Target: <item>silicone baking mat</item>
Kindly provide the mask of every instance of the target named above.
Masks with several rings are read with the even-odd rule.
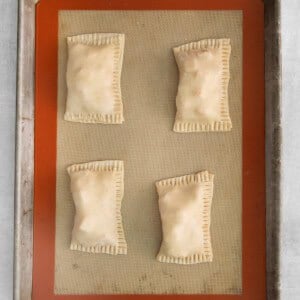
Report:
[[[55,171],[53,190],[49,191],[56,208],[53,218],[55,222],[54,264],[55,270],[49,292],[57,295],[150,294],[166,295],[185,294],[244,295],[245,289],[242,280],[242,265],[247,261],[242,259],[242,220],[243,226],[243,238],[245,239],[245,212],[242,219],[242,205],[245,200],[245,187],[251,174],[251,167],[245,175],[245,148],[242,152],[249,116],[245,116],[245,69],[245,57],[243,62],[243,32],[245,48],[245,27],[243,31],[243,10],[150,10],[110,10],[108,3],[105,10],[60,10],[57,14],[57,71],[57,84],[51,86],[52,78],[47,83],[46,78],[54,75],[52,66],[49,76],[37,78],[37,106],[40,93],[38,88],[44,83],[48,91],[56,86],[57,97],[48,100],[48,112],[52,109],[56,132],[51,132],[56,141],[51,168],[43,176],[51,176],[50,171]],[[125,113],[125,123],[121,125],[103,126],[67,122],[63,120],[66,95],[65,72],[67,59],[66,36],[92,32],[120,32],[126,35],[124,61],[121,81]],[[178,71],[172,52],[172,47],[195,40],[222,37],[231,38],[232,52],[230,64],[229,104],[234,130],[224,133],[208,133],[176,134],[172,130],[176,109],[175,100],[178,81]],[[74,214],[74,208],[69,188],[69,180],[65,168],[72,163],[120,158],[125,164],[125,195],[122,208],[123,220],[128,247],[128,256],[111,256],[103,254],[92,254],[70,251],[69,246]],[[212,224],[211,228],[214,262],[187,266],[159,263],[155,259],[161,240],[161,227],[154,182],[160,179],[192,173],[206,169],[215,174],[215,191],[212,208]],[[259,90],[252,104],[264,111]],[[255,137],[258,143],[264,127],[250,134],[251,141]],[[261,211],[257,211],[255,223],[261,222],[264,204],[259,202]],[[261,122],[261,111],[250,108],[256,112],[252,119]],[[259,247],[260,261],[264,263],[264,249]],[[52,57],[55,47],[48,43],[48,53]],[[39,257],[40,248],[35,248],[35,262]],[[265,201],[261,194],[252,202]],[[256,70],[258,78],[262,70],[258,63]],[[260,162],[256,160],[254,168],[260,168]],[[42,224],[35,218],[37,230]],[[40,288],[34,290],[38,293],[46,293]],[[258,181],[263,172],[255,175]],[[36,152],[36,163],[41,152]],[[34,263],[36,271],[41,267]],[[244,82],[244,90],[242,93],[242,78]],[[47,109],[44,98],[43,108]],[[37,191],[41,188],[36,182]],[[44,155],[50,150],[44,149]],[[254,198],[256,192],[251,191]]]
[[[217,294],[228,293],[237,294],[241,292],[241,182],[242,82],[242,11],[215,12],[211,11],[61,11],[59,15],[59,38],[58,99],[56,219],[56,255],[55,292],[64,294],[79,293],[83,294],[142,293],[213,293]],[[125,50],[121,85],[123,97],[125,122],[121,125],[111,126],[68,122],[63,119],[66,101],[66,83],[65,79],[67,56],[66,37],[87,32],[121,32],[125,34]],[[178,71],[172,50],[174,46],[208,37],[218,38],[229,37],[232,45],[231,78],[229,91],[230,111],[234,126],[232,132],[183,134],[179,134],[172,131],[175,115],[175,99],[178,82]],[[124,160],[125,170],[125,193],[122,205],[123,222],[128,246],[128,255],[113,256],[92,254],[70,251],[69,247],[74,215],[74,206],[71,195],[69,178],[65,167],[75,163],[97,160],[118,159]],[[211,229],[214,258],[213,262],[187,266],[161,263],[155,260],[161,241],[161,226],[156,193],[154,183],[160,179],[192,173],[206,169],[215,174],[215,191],[213,200]]]

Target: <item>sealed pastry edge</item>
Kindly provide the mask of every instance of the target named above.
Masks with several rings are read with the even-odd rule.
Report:
[[[96,245],[87,247],[81,244],[71,242],[70,249],[75,250],[92,253],[103,253],[115,255],[120,254],[127,254],[127,245],[124,232],[122,220],[121,207],[124,191],[124,165],[123,161],[115,160],[109,160],[107,161],[97,161],[79,164],[72,165],[67,168],[67,172],[70,174],[81,171],[88,170],[95,172],[111,172],[115,171],[117,176],[116,181],[116,230],[118,238],[118,246],[107,245],[103,246]]]
[[[208,262],[212,262],[213,258],[210,229],[211,208],[213,193],[213,185],[214,175],[209,173],[208,171],[200,171],[202,172],[161,180],[155,183],[157,188],[165,186],[180,186],[192,184],[197,183],[204,183],[205,191],[203,197],[203,205],[204,209],[203,214],[203,221],[204,219],[202,230],[203,230],[204,248],[204,253],[196,253],[192,255],[184,257],[176,257],[162,254],[161,249],[163,244],[163,240],[158,254],[155,258],[160,262],[165,263],[186,264],[184,265],[201,263]]]
[[[121,88],[121,75],[123,62],[124,52],[125,38],[125,34],[117,33],[93,33],[91,34],[86,34],[78,35],[67,37],[67,41],[68,45],[73,43],[74,44],[82,44],[92,46],[98,46],[112,44],[114,45],[114,61],[113,80],[114,102],[114,111],[112,114],[90,113],[79,113],[65,112],[64,116],[64,120],[73,122],[88,123],[111,124],[122,124],[124,120],[123,111],[123,106]]]
[[[232,124],[231,119],[229,114],[228,93],[228,88],[230,77],[230,68],[229,64],[231,51],[230,39],[224,38],[222,39],[206,39],[181,45],[173,48],[173,51],[175,58],[179,52],[184,51],[195,50],[199,49],[204,50],[210,49],[221,48],[222,50],[221,58],[222,62],[222,75],[221,79],[222,93],[220,104],[221,114],[221,120],[208,123],[184,121],[178,121],[176,117],[174,122],[173,131],[180,133],[195,132],[222,131],[230,131],[232,128]]]

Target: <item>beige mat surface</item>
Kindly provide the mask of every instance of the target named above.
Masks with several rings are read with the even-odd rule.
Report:
[[[234,294],[242,292],[241,258],[242,156],[241,148],[242,118],[242,11],[61,11],[59,15],[59,54],[58,99],[57,166],[55,275],[55,294],[110,294],[123,293],[160,294],[164,293],[183,294]],[[67,122],[63,120],[66,97],[66,86],[65,77],[67,57],[66,36],[94,32],[110,32],[125,33],[125,51],[121,85],[123,96],[125,123],[121,125],[98,125]],[[229,85],[229,105],[233,128],[231,132],[193,133],[179,134],[172,131],[176,109],[175,102],[178,80],[178,72],[171,47],[200,39],[231,38],[232,52],[230,64],[231,79]],[[65,168],[71,164],[99,160],[115,160],[124,160],[125,170],[125,193],[122,206],[123,222],[128,248],[128,255],[111,256],[104,254],[89,254],[69,250],[74,213],[74,207],[70,192],[68,175]],[[212,206],[212,242],[214,262],[187,266],[161,263],[155,260],[161,241],[161,225],[154,182],[161,179],[193,173],[203,169],[215,174],[215,188]]]

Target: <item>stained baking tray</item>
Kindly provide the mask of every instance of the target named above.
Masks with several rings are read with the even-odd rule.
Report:
[[[35,18],[36,0],[19,1],[18,87],[17,124],[17,147],[15,213],[15,258],[14,281],[14,299],[31,299],[32,291],[33,222],[34,161],[34,124],[35,58]],[[265,4],[265,74],[266,138],[265,142],[266,148],[266,196],[267,201],[266,208],[266,226],[267,236],[266,240],[267,256],[266,276],[267,280],[267,298],[274,300],[280,298],[278,286],[279,267],[278,260],[279,248],[278,244],[280,219],[279,214],[280,206],[279,189],[280,175],[279,171],[280,165],[280,78],[281,74],[280,65],[280,21],[279,17],[280,7],[280,1],[267,0]]]

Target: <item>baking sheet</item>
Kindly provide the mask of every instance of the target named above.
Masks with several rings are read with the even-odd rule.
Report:
[[[236,294],[242,292],[241,259],[241,178],[242,86],[242,11],[59,11],[59,52],[58,99],[56,219],[55,271],[55,294],[164,294]],[[67,58],[66,36],[91,32],[121,32],[126,34],[124,63],[121,82],[125,114],[125,123],[121,125],[95,125],[71,123],[63,120],[66,95],[65,71]],[[172,129],[175,113],[175,99],[178,80],[178,73],[171,47],[205,38],[231,38],[232,50],[230,65],[231,79],[229,85],[229,105],[234,128],[229,133],[207,133],[175,134]],[[128,245],[128,256],[97,255],[70,251],[69,247],[74,213],[74,208],[69,188],[69,180],[65,169],[69,164],[106,159],[122,159],[125,164],[125,193],[122,209],[124,229]],[[206,169],[215,174],[215,194],[213,199],[211,228],[214,259],[212,263],[184,266],[158,263],[155,259],[161,240],[161,227],[154,182],[159,179],[187,174]]]

